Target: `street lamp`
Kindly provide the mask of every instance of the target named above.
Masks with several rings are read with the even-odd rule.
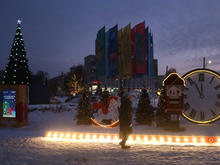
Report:
[[[203,57],[203,69],[204,67],[204,70],[206,65],[211,63],[211,61],[206,62],[205,59],[205,57]]]

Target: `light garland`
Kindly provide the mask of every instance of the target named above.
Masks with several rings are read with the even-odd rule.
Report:
[[[143,135],[133,134],[129,136],[128,142],[132,143],[136,143],[157,144],[174,144],[181,145],[185,144],[204,145],[220,145],[220,136],[211,137],[205,136],[177,136],[157,135]],[[92,141],[113,142],[119,142],[120,140],[119,135],[117,134],[111,134],[93,133],[89,133],[69,132],[57,132],[49,131],[45,133],[45,138],[51,139],[70,140],[80,140]]]

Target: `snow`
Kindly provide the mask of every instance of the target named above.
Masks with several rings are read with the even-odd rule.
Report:
[[[170,164],[201,164],[219,164],[220,145],[199,145],[187,144],[183,145],[165,144],[154,144],[150,143],[128,142],[131,147],[130,149],[126,150],[121,149],[117,141],[115,142],[97,141],[64,140],[66,139],[56,140],[45,138],[45,131],[93,133],[101,133],[118,134],[118,127],[112,128],[103,128],[92,125],[88,126],[82,125],[76,125],[76,120],[73,120],[76,113],[77,103],[71,103],[71,107],[68,103],[64,103],[65,98],[59,98],[62,103],[57,105],[29,105],[29,109],[34,111],[28,113],[28,126],[20,128],[0,127],[0,164],[9,165],[37,165],[41,164],[50,165],[77,164],[112,164],[117,165],[142,164]],[[134,121],[133,128],[133,134],[157,135],[190,136],[220,136],[220,121],[211,124],[201,125],[194,124],[182,118],[180,125],[186,127],[186,131],[180,132],[171,132],[165,131],[154,124],[151,126],[143,126],[137,125]],[[62,111],[58,110],[62,104]],[[45,109],[54,109],[49,111]],[[42,112],[43,108],[46,111]]]

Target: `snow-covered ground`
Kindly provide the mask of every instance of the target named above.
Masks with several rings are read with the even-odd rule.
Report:
[[[20,128],[4,128],[0,127],[0,165],[48,165],[79,164],[109,164],[113,165],[146,164],[192,164],[209,165],[220,164],[220,145],[195,145],[191,144],[183,145],[164,144],[160,145],[150,143],[128,142],[131,148],[127,150],[120,149],[118,142],[95,141],[96,142],[75,140],[54,140],[45,138],[45,131],[52,131],[92,133],[109,133],[118,134],[118,127],[112,128],[103,128],[92,125],[88,126],[82,125],[76,125],[76,120],[73,120],[76,113],[76,106],[70,106],[65,103],[61,103],[63,111],[55,113],[57,108],[54,108],[54,112],[45,110],[44,112],[40,111],[46,107],[56,107],[56,105],[29,105],[29,109],[38,109],[28,113],[28,126]],[[184,136],[220,136],[220,121],[206,125],[197,125],[189,122],[182,118],[181,119],[181,126],[187,127],[185,132],[171,132],[163,131],[163,129],[155,126],[155,123],[151,126],[141,126],[134,123],[133,126],[133,134],[159,135]],[[60,99],[63,102],[65,98]]]

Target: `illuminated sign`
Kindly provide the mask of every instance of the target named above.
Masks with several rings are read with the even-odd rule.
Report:
[[[15,118],[16,116],[16,112],[15,108],[16,102],[16,91],[14,89],[11,89],[7,90],[3,90],[3,111],[2,111],[3,113],[3,117],[10,118]]]

